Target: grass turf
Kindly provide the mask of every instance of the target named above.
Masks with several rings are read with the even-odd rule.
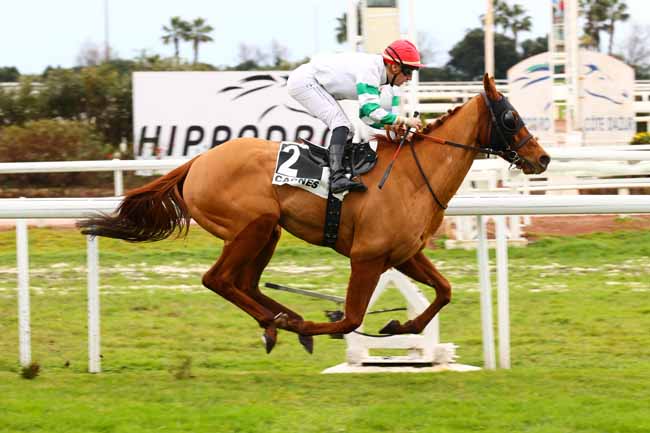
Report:
[[[200,277],[219,254],[221,242],[194,228],[188,239],[136,245],[101,238],[102,374],[87,374],[85,240],[72,230],[30,229],[30,249],[33,358],[42,368],[34,381],[20,378],[18,362],[14,232],[0,232],[0,432],[147,432],[151,431],[274,432],[650,432],[647,390],[650,386],[650,308],[649,231],[623,232],[566,238],[547,238],[525,248],[510,248],[512,370],[430,374],[320,375],[320,371],[345,360],[345,342],[317,336],[314,355],[305,354],[292,333],[280,332],[278,344],[271,355],[265,355],[256,323],[239,310],[200,286]],[[454,287],[453,301],[441,313],[441,338],[459,345],[460,362],[481,366],[482,356],[476,252],[435,250],[427,252]],[[349,272],[347,260],[327,250],[309,246],[285,233],[279,248],[262,280],[343,296]],[[326,319],[322,311],[336,307],[330,302],[266,290],[313,321]],[[402,318],[403,312],[370,316],[364,328],[374,331],[393,318]],[[393,294],[382,298],[380,307],[398,307],[401,301]],[[431,300],[434,290],[422,287]]]

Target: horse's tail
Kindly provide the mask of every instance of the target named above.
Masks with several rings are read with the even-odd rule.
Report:
[[[83,234],[95,236],[101,236],[120,239],[132,242],[157,241],[167,238],[177,230],[179,237],[187,234],[191,216],[181,193],[183,183],[191,166],[195,162],[195,158],[165,175],[139,188],[129,191],[119,206],[116,213],[111,215],[104,214],[89,218],[77,224]]]

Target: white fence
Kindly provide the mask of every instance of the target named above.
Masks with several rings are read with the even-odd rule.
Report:
[[[610,148],[546,148],[552,159],[549,169],[540,177],[546,177],[553,173],[580,175],[585,172],[604,176],[625,175],[633,175],[650,173],[650,146],[614,146]],[[120,197],[123,193],[123,171],[153,171],[158,172],[171,170],[188,161],[187,159],[114,160],[100,161],[65,161],[0,163],[0,174],[84,172],[114,171],[114,195]],[[489,170],[501,173],[500,178],[506,180],[511,173],[506,162],[500,159],[487,159],[475,161],[466,181],[473,181],[477,173]],[[601,161],[598,165],[590,161]],[[636,162],[636,164],[622,164]]]
[[[492,293],[484,215],[500,215],[496,218],[499,357],[499,365],[503,368],[510,368],[510,361],[507,252],[504,215],[596,214],[609,213],[650,213],[650,196],[558,196],[487,195],[483,196],[458,196],[452,199],[447,210],[447,215],[476,215],[479,232],[477,255],[478,255],[484,360],[485,369],[495,369],[496,365],[492,316]],[[17,247],[20,361],[21,365],[28,365],[31,361],[28,259],[27,242],[27,226],[25,218],[83,218],[98,212],[113,212],[119,203],[119,198],[101,199],[0,199],[0,219],[17,219]],[[89,237],[87,242],[88,280],[88,310],[89,372],[101,371],[99,341],[99,300],[98,255],[97,240]]]

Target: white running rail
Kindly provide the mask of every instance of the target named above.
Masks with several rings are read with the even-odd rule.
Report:
[[[452,199],[447,210],[447,215],[476,215],[481,234],[477,251],[480,273],[482,324],[484,335],[493,336],[484,330],[493,329],[491,309],[492,290],[489,276],[489,268],[484,215],[497,215],[497,256],[498,308],[499,364],[502,368],[510,368],[509,317],[507,305],[503,305],[509,297],[507,270],[507,248],[506,239],[502,232],[505,226],[504,215],[594,214],[611,213],[650,213],[650,196],[643,195],[631,196],[534,196],[512,195],[482,195],[478,196],[458,196]],[[120,203],[119,197],[100,199],[0,199],[0,219],[17,219],[17,245],[20,363],[26,367],[31,361],[27,228],[26,218],[83,218],[99,212],[113,212]],[[88,236],[87,244],[88,278],[88,333],[89,373],[101,372],[99,341],[99,301],[98,254],[97,239]],[[496,369],[494,342],[491,336],[483,340],[485,369]]]

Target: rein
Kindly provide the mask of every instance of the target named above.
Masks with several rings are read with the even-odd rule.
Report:
[[[517,166],[522,160],[517,152],[522,147],[533,137],[530,133],[515,144],[511,142],[516,134],[524,125],[523,121],[514,118],[514,109],[505,97],[494,103],[499,113],[495,114],[495,108],[484,91],[481,94],[490,114],[490,119],[488,133],[489,146],[482,146],[479,141],[479,147],[459,143],[419,133],[413,133],[408,143],[420,173],[431,195],[435,201],[443,210],[448,208],[437,197],[418,159],[413,141],[416,136],[424,140],[485,154],[499,156],[511,164]],[[496,142],[495,131],[501,143]],[[400,148],[408,132],[408,130],[400,144]],[[497,146],[503,148],[498,150]]]

